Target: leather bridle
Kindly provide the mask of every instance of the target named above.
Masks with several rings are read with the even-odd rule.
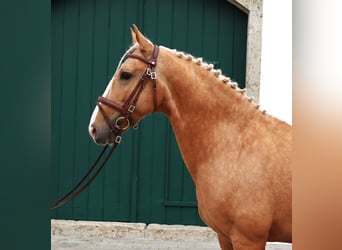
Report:
[[[132,118],[132,114],[135,110],[138,99],[143,89],[145,88],[148,76],[152,80],[153,88],[153,100],[154,110],[157,110],[157,87],[156,82],[157,76],[154,70],[157,64],[157,59],[159,52],[159,45],[154,45],[152,56],[148,59],[142,56],[137,55],[132,52],[127,54],[126,57],[137,59],[147,64],[147,67],[138,83],[126,100],[123,105],[118,104],[102,96],[98,97],[97,105],[106,122],[110,128],[110,132],[115,135],[112,148],[103,161],[100,166],[90,178],[90,175],[96,168],[100,160],[103,156],[108,146],[107,144],[91,167],[78,183],[66,194],[51,204],[51,209],[54,209],[63,205],[69,202],[79,195],[83,191],[85,190],[96,177],[104,167],[113,152],[122,139],[121,135],[131,127],[137,128],[137,122]],[[102,105],[105,105],[119,112],[119,116],[113,122],[103,108]],[[89,180],[81,187],[82,183],[89,177]]]
[[[147,64],[147,68],[141,77],[138,83],[126,100],[122,105],[116,103],[102,96],[98,97],[97,105],[110,129],[110,132],[115,134],[114,143],[120,143],[122,133],[129,129],[131,126],[135,128],[137,127],[137,124],[132,117],[132,114],[135,110],[138,99],[142,91],[145,87],[148,77],[152,80],[153,88],[153,99],[154,109],[158,108],[157,107],[157,96],[156,73],[154,69],[157,63],[157,59],[159,51],[159,46],[154,45],[153,53],[150,59],[131,53],[127,54],[126,57],[130,58],[134,58],[139,60]],[[101,105],[105,105],[119,112],[119,116],[113,121],[109,117]]]

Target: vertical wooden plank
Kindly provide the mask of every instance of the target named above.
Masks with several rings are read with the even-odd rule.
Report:
[[[164,223],[165,219],[166,211],[163,202],[164,198],[165,178],[165,170],[167,155],[167,151],[165,150],[167,147],[166,143],[167,143],[166,137],[168,132],[168,120],[164,115],[160,114],[155,114],[153,118],[154,120],[154,138],[152,150],[153,156],[152,162],[153,170],[152,168],[151,185],[151,203],[150,214],[151,212],[150,221],[152,223]]]
[[[202,39],[203,33],[203,11],[204,13],[203,6],[203,0],[188,0],[189,4],[188,13],[188,38],[187,47],[186,49],[196,57],[203,57],[203,43]]]
[[[108,33],[109,11],[108,7],[110,2],[107,0],[105,1],[96,1],[94,9],[95,13],[94,26],[94,40],[93,67],[93,77],[94,81],[102,83],[107,86],[108,82],[107,61],[108,51]],[[92,184],[89,188],[88,210],[90,210],[89,220],[103,220],[103,211],[105,174],[103,171]]]
[[[62,81],[63,51],[63,42],[64,36],[63,32],[64,24],[64,2],[57,4],[52,4],[51,16],[52,24],[51,28],[54,32],[51,33],[51,42],[52,47],[51,53],[52,57],[51,80],[51,114],[52,112],[51,121],[51,131],[52,169],[53,185],[52,185],[55,189],[54,193],[57,194],[53,197],[55,201],[62,194],[59,192],[60,182],[59,176],[60,154],[60,131],[61,109],[61,91]],[[57,218],[58,210],[54,210],[53,213],[54,218]]]
[[[234,63],[233,68],[233,76],[239,84],[241,88],[245,87],[245,79],[246,63],[247,41],[247,21],[246,14],[241,11],[237,9],[235,9],[234,14],[234,27],[235,25],[234,34],[234,50],[233,59]]]
[[[173,39],[172,44],[174,48],[176,48],[181,51],[186,51],[187,49],[186,44],[187,46],[188,32],[187,28],[188,18],[188,1],[174,0],[173,5],[173,17],[172,22],[173,20],[173,26],[172,33]]]
[[[128,181],[124,181],[123,184],[127,185],[130,184],[131,186],[130,193],[126,196],[130,195],[130,204],[129,217],[127,217],[128,220],[132,222],[137,222],[137,216],[138,210],[137,212],[138,194],[138,163],[138,154],[139,140],[137,136],[133,135],[132,134],[131,145],[130,149],[131,147],[130,157],[131,161],[129,162],[131,166],[132,171],[131,178],[127,178]],[[124,211],[127,209],[124,207],[119,207]],[[135,131],[130,131],[131,134]]]
[[[169,170],[168,174],[169,180],[168,178],[167,194],[166,201],[180,201],[182,198],[182,194],[183,184],[180,180],[182,179],[183,167],[183,161],[180,155],[179,149],[172,130],[170,130],[169,133],[170,148],[169,149]],[[181,216],[181,210],[174,207],[167,207],[167,213],[166,222],[172,224],[179,220]]]
[[[84,175],[92,163],[90,161],[90,144],[92,142],[88,134],[88,129],[87,129],[92,106],[88,105],[92,102],[91,97],[92,72],[93,38],[94,29],[93,25],[94,15],[93,8],[94,10],[94,4],[93,0],[84,0],[80,6],[79,17],[79,29],[78,48],[77,71],[77,81],[73,84],[76,84],[76,102],[75,119],[76,121],[74,134],[75,136],[75,169],[74,182],[77,183]],[[88,218],[87,204],[88,194],[88,190],[87,190],[75,200],[73,204],[73,215],[74,219],[85,220]]]
[[[231,5],[231,4],[226,1],[220,1],[219,11],[218,16],[219,14],[218,35],[218,55],[217,59],[220,63],[223,74],[232,77],[233,69],[233,61],[234,39],[234,10]]]
[[[78,14],[79,8],[78,1],[72,1],[68,2],[65,2],[64,27],[63,56],[63,66],[62,70],[63,72],[62,83],[61,98],[60,137],[60,156],[59,154],[60,161],[59,169],[60,179],[60,195],[65,193],[71,189],[73,185],[74,153],[74,146],[75,142],[74,139],[75,117],[74,118],[75,110],[75,99],[76,91],[74,83],[77,79],[76,70],[77,53],[78,25]],[[72,203],[71,203],[59,208],[58,213],[66,219],[72,219]]]
[[[197,211],[196,217],[196,221],[195,225],[202,226],[206,226],[206,225],[202,220],[200,217],[198,210],[198,208],[196,209]]]
[[[108,59],[109,57],[108,66],[108,82],[114,74],[118,63],[121,57],[124,52],[126,44],[124,44],[124,36],[126,27],[125,26],[126,11],[127,5],[127,1],[120,1],[110,0],[110,13],[109,34],[109,50]]]
[[[138,167],[138,183],[137,206],[137,220],[143,222],[150,222],[151,194],[151,187],[152,165],[152,157],[151,146],[154,143],[153,138],[153,117],[151,116],[146,118],[141,122],[139,134],[139,153],[138,160],[139,158]],[[149,90],[145,87],[145,91]],[[146,143],[149,142],[149,145]]]
[[[156,42],[156,34],[157,22],[159,14],[157,10],[158,10],[159,0],[144,0],[143,3],[143,8],[142,12],[143,18],[143,26],[141,26],[141,29],[146,36],[152,41]]]
[[[196,195],[195,190],[195,186],[191,177],[184,163],[183,165],[183,186],[182,201],[187,202],[192,202],[197,203]],[[193,225],[196,224],[197,208],[191,207],[186,207],[182,208],[182,223],[189,225]]]
[[[156,38],[155,43],[163,45],[172,48],[172,41],[173,37],[172,30],[173,22],[172,24],[173,6],[172,1],[159,1],[158,6],[158,15],[156,25],[157,23]]]
[[[181,220],[180,224],[181,223],[183,225],[196,225],[197,213],[197,208],[193,207],[187,207],[185,206],[180,208],[182,213]]]
[[[204,6],[203,9],[203,25],[202,42],[203,40],[202,55],[209,61],[217,61],[217,39],[218,29],[217,0],[209,0],[211,1],[205,0],[207,1],[203,1]]]

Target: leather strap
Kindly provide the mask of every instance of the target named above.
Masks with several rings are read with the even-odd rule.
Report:
[[[154,78],[153,75],[150,75],[151,77],[152,82],[153,86],[153,96],[154,110],[156,110],[157,106],[157,90],[156,77],[156,73],[152,70],[156,67],[157,63],[157,59],[159,52],[159,47],[158,45],[154,45],[152,56],[150,59],[146,59],[145,57],[131,53],[132,54],[127,54],[127,57],[137,59],[149,65],[150,70],[151,74],[155,74],[154,75]]]
[[[157,59],[159,52],[159,47],[158,45],[154,45],[154,47],[151,58],[149,59],[146,58],[142,56],[134,54],[133,53],[127,54],[127,57],[134,58],[144,62],[145,63],[154,67],[157,65]]]
[[[104,154],[108,147],[108,145],[105,146],[100,154],[96,160],[91,167],[82,178],[70,191],[54,202],[50,205],[50,209],[55,209],[69,202],[75,198],[88,187],[104,167],[113,152],[118,144],[116,142],[100,166],[96,171],[94,175],[80,188],[79,188],[81,185],[90,175],[96,167],[98,163]]]

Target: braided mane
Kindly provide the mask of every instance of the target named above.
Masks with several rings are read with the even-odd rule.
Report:
[[[214,69],[214,65],[203,61],[203,58],[196,58],[190,54],[187,54],[183,52],[179,51],[175,49],[169,49],[165,47],[163,47],[174,53],[178,58],[186,60],[186,61],[195,63],[198,66],[202,67],[208,71],[214,74],[216,78],[223,83],[230,86],[230,87],[238,92],[244,96],[249,102],[253,104],[256,109],[259,109],[260,105],[253,102],[254,97],[248,97],[246,94],[246,88],[242,89],[238,87],[238,83],[231,80],[232,79],[228,77],[224,75],[223,76],[221,69]],[[262,112],[264,115],[266,112],[264,109]]]

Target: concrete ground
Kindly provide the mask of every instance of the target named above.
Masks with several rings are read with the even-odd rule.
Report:
[[[121,250],[167,249],[171,250],[175,249],[186,250],[194,249],[199,250],[204,250],[209,249],[216,250],[220,249],[215,233],[210,229],[205,227],[174,225],[166,225],[134,223],[101,222],[81,221],[51,220],[51,250],[93,250],[97,249],[106,250],[120,249]],[[268,243],[265,250],[292,250],[292,244],[274,243]]]

